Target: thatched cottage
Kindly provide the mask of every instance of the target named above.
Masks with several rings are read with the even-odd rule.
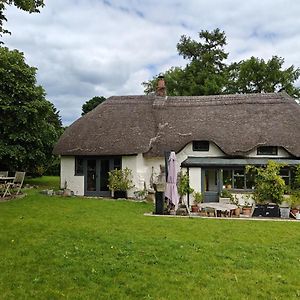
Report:
[[[108,172],[115,168],[128,168],[132,170],[135,188],[130,191],[129,196],[136,190],[142,190],[145,184],[148,188],[151,181],[165,163],[165,151],[176,151],[178,167],[188,170],[191,185],[194,190],[203,192],[207,201],[216,199],[225,184],[230,184],[232,189],[238,191],[252,190],[253,180],[245,174],[245,165],[265,165],[269,159],[283,162],[288,166],[300,164],[300,105],[284,92],[276,93],[207,96],[186,96],[168,97],[163,92],[158,95],[123,96],[111,97],[93,110],[76,121],[65,131],[54,149],[54,153],[61,155],[61,185],[69,188],[77,195],[87,195],[110,196],[107,184]],[[290,169],[286,167],[281,175],[288,183],[290,179]]]

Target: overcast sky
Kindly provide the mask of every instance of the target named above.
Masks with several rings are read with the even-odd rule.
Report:
[[[237,61],[253,56],[268,59],[275,54],[285,58],[286,66],[293,64],[300,68],[300,0],[256,0],[252,1],[230,0],[180,0],[54,0],[45,0],[46,5],[39,14],[29,14],[10,7],[6,13],[9,22],[4,25],[13,33],[4,37],[5,45],[12,49],[17,48],[24,53],[28,64],[38,68],[38,82],[46,89],[47,97],[60,111],[64,125],[68,125],[80,116],[82,104],[94,96],[104,96],[136,94],[143,94],[141,83],[172,66],[177,66],[186,64],[177,54],[176,45],[181,35],[185,34],[197,39],[197,35],[200,30],[211,30],[218,27],[226,33],[227,43],[226,51],[229,52],[229,61]]]

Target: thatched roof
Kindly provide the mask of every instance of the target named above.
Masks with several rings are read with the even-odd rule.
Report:
[[[202,96],[185,97],[131,96],[111,97],[90,112],[73,123],[62,136],[54,149],[54,153],[64,155],[126,155],[142,153],[148,156],[163,156],[166,150],[180,151],[185,145],[194,140],[209,140],[218,145],[227,155],[236,156],[241,155],[259,145],[281,146],[296,157],[300,157],[300,106],[283,91],[282,93],[230,95]]]

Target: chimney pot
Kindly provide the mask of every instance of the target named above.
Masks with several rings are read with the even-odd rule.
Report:
[[[166,95],[166,88],[165,83],[164,76],[160,75],[159,77],[158,75],[158,80],[156,92],[156,95],[161,97],[165,97]]]

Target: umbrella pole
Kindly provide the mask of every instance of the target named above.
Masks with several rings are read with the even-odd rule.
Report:
[[[182,200],[187,210],[189,216],[191,216],[191,213],[189,208],[184,198],[182,198]]]

